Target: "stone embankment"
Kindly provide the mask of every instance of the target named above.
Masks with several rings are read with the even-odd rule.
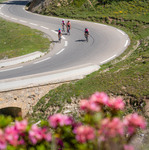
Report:
[[[35,87],[24,89],[20,89],[12,91],[2,92],[0,92],[0,110],[5,109],[6,109],[7,112],[7,107],[9,111],[10,109],[11,108],[18,108],[22,111],[17,115],[22,115],[20,116],[25,117],[27,113],[32,113],[32,108],[39,100],[41,98],[45,95],[51,90],[59,86],[61,84],[54,84],[50,85],[50,84],[48,85],[41,86],[39,87]],[[15,112],[16,109],[14,109]],[[1,110],[0,112],[1,114]]]

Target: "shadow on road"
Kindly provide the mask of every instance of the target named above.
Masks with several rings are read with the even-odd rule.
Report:
[[[58,39],[57,41],[51,41],[51,43],[59,43]]]
[[[74,41],[76,42],[86,42],[86,40],[82,39],[78,40]]]

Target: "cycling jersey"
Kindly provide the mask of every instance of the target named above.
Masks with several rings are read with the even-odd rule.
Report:
[[[67,26],[70,27],[71,23],[69,22],[68,21]]]
[[[88,29],[87,29],[85,29],[85,33],[87,33],[88,35],[89,31]]]
[[[61,30],[60,31],[59,29],[58,34],[61,34]]]
[[[62,21],[62,25],[65,25],[65,23],[66,22]]]

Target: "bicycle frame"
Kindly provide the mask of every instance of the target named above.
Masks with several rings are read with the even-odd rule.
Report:
[[[87,42],[88,42],[88,35],[89,34],[85,33],[85,37]]]

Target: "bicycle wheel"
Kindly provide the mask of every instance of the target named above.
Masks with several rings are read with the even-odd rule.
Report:
[[[59,39],[58,37],[59,42],[61,42],[61,35],[59,35]]]
[[[85,34],[86,41],[88,42],[88,36],[89,35]]]
[[[62,29],[62,31],[65,32],[65,29],[63,24]]]
[[[71,35],[70,34],[70,27],[68,27],[67,34]]]
[[[88,34],[86,37],[86,41],[88,42]]]

